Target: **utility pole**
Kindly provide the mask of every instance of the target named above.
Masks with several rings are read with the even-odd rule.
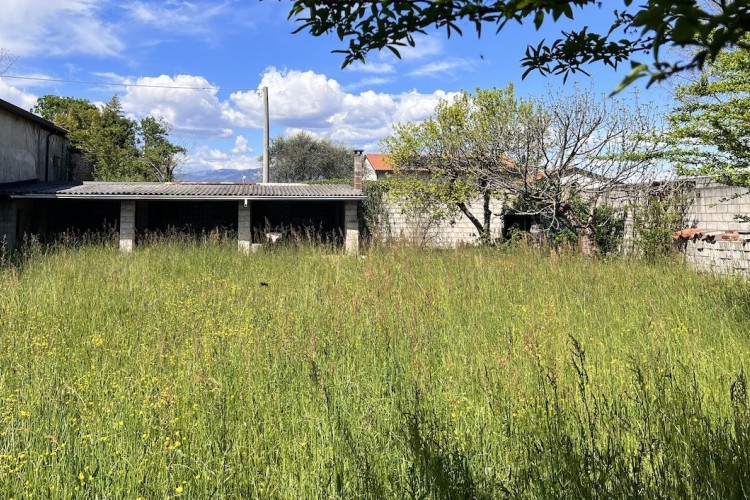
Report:
[[[263,87],[262,90],[264,110],[263,146],[263,168],[262,172],[263,178],[263,183],[269,183],[269,150],[270,146],[269,131],[269,110],[268,87]]]

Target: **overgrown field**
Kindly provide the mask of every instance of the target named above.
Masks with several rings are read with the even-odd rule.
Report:
[[[648,265],[633,260],[589,261],[569,254],[555,257],[527,250],[465,250],[454,252],[394,249],[351,258],[314,249],[284,250],[240,257],[232,244],[184,245],[160,243],[123,255],[113,248],[90,247],[35,256],[21,266],[0,269],[0,497],[160,498],[317,498],[678,497],[742,498],[750,495],[750,421],[744,372],[750,359],[750,285],[743,281],[697,274],[677,264]]]

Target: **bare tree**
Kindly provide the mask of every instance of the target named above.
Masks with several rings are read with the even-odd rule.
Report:
[[[497,169],[480,171],[488,178],[488,184],[493,191],[506,193],[515,201],[514,206],[518,213],[536,216],[550,228],[563,222],[575,231],[582,253],[594,254],[594,212],[601,203],[621,205],[633,197],[637,187],[647,185],[660,174],[659,167],[653,163],[654,153],[664,147],[655,139],[656,119],[654,111],[641,106],[636,99],[627,103],[577,89],[573,95],[554,94],[546,97],[535,111],[527,116],[525,121],[516,124],[508,135],[498,137],[506,143],[497,144],[495,151],[502,151],[503,160]]]

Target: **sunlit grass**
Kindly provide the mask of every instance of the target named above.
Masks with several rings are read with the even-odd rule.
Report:
[[[101,245],[33,255],[22,265],[0,269],[0,496],[121,498],[208,497],[330,497],[665,496],[747,496],[750,485],[750,433],[741,372],[750,354],[750,285],[744,281],[694,273],[674,262],[651,265],[629,260],[593,261],[566,254],[554,258],[527,249],[442,252],[407,249],[378,250],[355,259],[317,249],[288,249],[242,256],[231,243],[196,245],[164,242],[138,248],[131,256]]]

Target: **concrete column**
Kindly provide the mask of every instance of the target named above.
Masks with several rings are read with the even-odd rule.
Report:
[[[132,251],[135,239],[135,225],[136,203],[134,200],[122,200],[120,205],[119,240],[119,246],[121,251],[126,252],[130,252]]]
[[[7,200],[0,200],[0,248],[4,245],[8,248],[13,248],[16,244],[18,219],[17,218],[18,212],[16,204],[11,198]]]
[[[359,248],[359,228],[358,205],[358,201],[344,201],[344,208],[345,250],[347,255],[357,255]]]
[[[249,253],[252,245],[252,206],[250,201],[240,201],[238,204],[238,224],[237,228],[238,234],[238,251],[245,253]]]

